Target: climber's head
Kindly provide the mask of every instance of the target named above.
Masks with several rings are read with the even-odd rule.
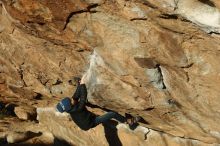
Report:
[[[60,101],[57,105],[56,107],[57,111],[62,112],[60,113],[67,112],[71,109],[72,106],[71,101],[71,99],[69,97],[66,97]]]
[[[69,79],[69,84],[72,85],[76,86],[80,84],[81,78],[79,77],[73,77],[70,81]]]

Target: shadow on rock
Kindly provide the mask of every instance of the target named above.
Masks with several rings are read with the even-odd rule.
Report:
[[[6,145],[7,143],[7,142],[6,138],[0,138],[0,145],[3,146],[1,145]]]
[[[44,144],[40,143],[38,144],[10,144],[0,145],[3,146],[53,146],[53,144]]]
[[[16,106],[15,104],[7,104],[7,105],[2,102],[0,102],[0,119],[3,119],[5,117],[12,116],[16,116],[15,112],[14,111],[14,110]]]
[[[66,141],[61,139],[60,139],[56,138],[55,137],[53,146],[73,146]]]
[[[102,124],[104,127],[105,136],[107,141],[108,141],[109,145],[110,146],[122,146],[122,144],[118,136],[117,129],[116,127],[118,123],[115,121],[112,120],[108,121]]]
[[[215,5],[212,1],[208,0],[198,0],[201,2],[212,7],[215,7]]]
[[[32,144],[30,143],[20,143],[8,144],[6,140],[0,139],[0,146],[74,146],[70,144],[66,141],[61,139],[55,138],[53,142],[54,143],[49,144],[41,143],[36,143]]]
[[[37,133],[31,132],[32,131],[27,131],[25,132],[12,132],[7,135],[7,142],[10,143],[19,143],[24,142],[35,137],[38,137],[42,135],[42,134],[41,132]]]
[[[7,106],[6,104],[5,110],[7,111],[5,111],[7,115],[14,116],[16,116],[15,112],[14,111],[14,110],[16,106],[15,104],[8,104]]]

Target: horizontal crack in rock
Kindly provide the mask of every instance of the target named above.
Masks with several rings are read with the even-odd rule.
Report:
[[[214,3],[212,1],[208,0],[197,0],[204,4],[208,5],[212,7],[216,7]]]
[[[75,15],[87,12],[91,13],[95,13],[98,11],[93,10],[92,12],[92,9],[97,7],[100,5],[96,4],[95,4],[88,6],[87,9],[76,11],[70,13],[66,20],[63,30],[65,30],[68,24],[69,23],[72,16]]]
[[[162,26],[160,27],[166,30],[170,31],[174,33],[181,34],[186,34],[184,32],[176,31],[166,27]]]
[[[141,20],[144,21],[148,19],[146,18],[133,18],[129,20],[132,21]]]
[[[166,134],[172,136],[170,137],[175,137],[187,140],[193,140],[201,142],[207,144],[213,144],[215,143],[211,143],[205,142],[199,139],[188,137],[183,136],[179,136],[173,135],[164,131],[157,129],[150,127],[152,128],[148,128],[146,125],[146,128],[150,129],[148,130],[156,131],[157,132]]]
[[[220,35],[220,32],[211,31],[207,34],[211,34],[209,35],[213,34]]]
[[[195,63],[191,63],[185,66],[180,67],[182,68],[189,68],[193,66],[194,64]]]
[[[178,16],[175,14],[162,14],[158,16],[160,17],[158,18],[169,19],[178,19]]]

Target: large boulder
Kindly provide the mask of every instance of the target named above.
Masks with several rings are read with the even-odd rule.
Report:
[[[219,2],[215,0],[134,0],[130,1],[124,0],[88,0],[84,1],[80,0],[49,1],[19,0],[1,0],[0,39],[0,97],[8,103],[25,104],[31,105],[47,101],[44,105],[48,107],[60,99],[53,96],[60,97],[72,96],[75,87],[69,83],[73,76],[86,74],[86,84],[88,88],[88,97],[89,101],[103,108],[117,111],[123,114],[128,113],[141,116],[145,121],[142,126],[153,129],[178,138],[193,139],[206,143],[213,144],[220,143],[220,136],[219,117],[220,107],[219,76],[220,72],[219,59],[220,42],[219,33]],[[102,136],[98,142],[100,144],[106,143]],[[89,136],[97,132],[93,131],[85,135]],[[91,137],[89,141],[95,141]]]
[[[96,127],[86,131],[81,130],[71,119],[67,113],[59,113],[53,108],[38,108],[37,110],[39,123],[42,125],[47,127],[47,129],[53,133],[53,135],[59,139],[63,139],[72,145],[82,146],[87,145],[96,146],[100,145],[105,146],[122,146],[120,145],[129,146],[144,146],[148,145],[161,146],[183,146],[187,145],[198,146],[220,146],[217,144],[209,144],[201,142],[197,140],[190,139],[186,139],[179,137],[175,137],[165,133],[151,129],[139,126],[134,129],[130,129],[128,125],[122,123],[118,123],[115,121],[111,121],[105,124],[101,124]]]

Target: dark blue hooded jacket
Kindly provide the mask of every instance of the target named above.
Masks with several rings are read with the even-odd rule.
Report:
[[[87,100],[87,92],[86,85],[84,84],[79,84],[77,88],[75,94],[73,95],[73,99],[77,101],[78,101],[71,110],[67,112],[71,115],[72,120],[83,130],[87,130],[94,127],[94,122],[96,115],[91,112],[87,110],[86,106]]]

